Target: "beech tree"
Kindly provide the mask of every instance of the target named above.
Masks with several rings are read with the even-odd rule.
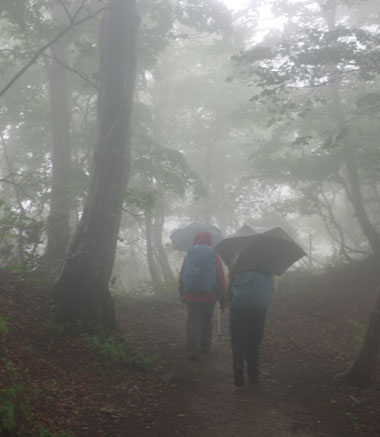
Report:
[[[137,55],[136,45],[138,22],[136,0],[110,0],[109,9],[105,14],[101,22],[99,47],[100,51],[100,89],[98,99],[98,136],[94,151],[91,181],[87,199],[81,219],[70,244],[61,274],[56,283],[54,292],[57,302],[57,320],[64,323],[81,320],[89,327],[100,325],[105,328],[113,329],[115,322],[114,309],[108,286],[114,260],[121,217],[123,195],[129,175],[129,154],[130,120],[133,103],[136,73]]]

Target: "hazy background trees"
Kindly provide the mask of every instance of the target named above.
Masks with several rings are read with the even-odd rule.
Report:
[[[1,267],[22,273],[38,273],[50,286],[55,279],[59,320],[68,321],[86,314],[104,326],[113,327],[114,316],[109,284],[114,292],[158,292],[160,284],[174,284],[183,255],[171,249],[169,233],[177,227],[194,221],[215,224],[227,235],[245,223],[284,227],[310,254],[294,267],[315,274],[334,266],[371,256],[378,260],[380,253],[380,149],[379,145],[380,45],[380,6],[376,0],[282,0],[234,2],[213,0],[138,0],[139,30],[137,41],[138,64],[132,47],[137,24],[135,1],[38,0],[19,2],[5,0],[0,11],[1,37],[0,84],[0,247]],[[375,304],[361,354],[348,376],[351,381],[365,386],[375,366],[379,333],[378,299]],[[109,34],[97,31],[101,22],[112,16],[118,22]]]
[[[317,269],[363,257],[379,250],[379,213],[380,207],[378,126],[379,62],[379,5],[374,1],[296,1],[246,2],[244,8],[232,10],[222,1],[139,1],[140,31],[138,44],[139,62],[132,126],[130,178],[125,190],[113,285],[120,290],[135,288],[141,280],[172,281],[182,256],[170,248],[169,233],[177,226],[195,221],[206,221],[217,225],[226,233],[232,232],[246,221],[259,225],[281,225],[312,253],[310,259],[300,264],[299,268]],[[64,250],[80,219],[88,193],[93,149],[96,139],[97,96],[99,85],[97,29],[102,12],[109,2],[55,1],[45,2],[24,2],[19,9],[11,2],[5,2],[1,14],[2,33],[1,80],[4,87],[38,54],[36,58],[2,95],[1,112],[1,261],[3,266],[32,271],[48,260],[53,273],[59,271]]]

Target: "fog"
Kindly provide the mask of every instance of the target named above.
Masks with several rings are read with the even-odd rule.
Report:
[[[154,251],[153,257],[169,257],[174,264],[181,255],[172,251],[169,235],[175,228],[194,222],[215,224],[228,236],[245,223],[284,227],[309,253],[314,269],[366,256],[378,245],[379,181],[379,149],[377,141],[378,7],[375,3],[324,6],[317,2],[226,2],[207,7],[207,3],[177,11],[164,2],[154,18],[147,4],[141,3],[137,83],[132,125],[129,181],[124,200],[121,233],[114,276],[128,284],[151,277],[146,260],[147,250]],[[57,232],[49,232],[48,217],[54,215],[65,228],[63,241],[56,243],[59,258],[81,215],[88,189],[96,131],[97,91],[99,87],[97,29],[100,13],[71,3],[64,7],[25,9],[18,14],[4,10],[3,65],[2,189],[3,193],[4,265],[16,263],[28,269],[34,269]],[[136,278],[124,274],[125,266],[134,266],[131,250],[143,268]],[[147,226],[158,234],[147,249]],[[51,178],[58,174],[56,185],[66,184],[55,193],[51,188]],[[50,26],[49,30],[35,24],[39,14]],[[17,225],[8,225],[10,214]],[[51,203],[62,205],[55,212]],[[59,39],[61,29],[68,33]]]
[[[173,232],[192,223],[215,226],[228,238],[245,225],[282,228],[307,254],[296,261],[279,280],[286,292],[293,280],[325,278],[330,272],[380,257],[380,3],[376,0],[245,0],[160,0],[148,1],[28,0],[21,2],[3,1],[0,13],[1,36],[0,63],[0,269],[38,283],[54,297],[60,324],[82,317],[89,296],[97,296],[91,304],[101,325],[115,326],[114,299],[176,296],[179,273],[187,251],[176,249],[170,237]]]
[[[167,256],[175,268],[181,255],[172,250],[169,235],[175,228],[194,222],[215,224],[228,236],[244,224],[281,226],[309,252],[312,262],[301,262],[296,268],[312,267],[318,270],[370,254],[378,241],[379,185],[379,149],[377,140],[378,8],[376,2],[328,7],[318,2],[283,1],[270,3],[228,2],[185,7],[181,11],[171,9],[170,2],[163,2],[154,16],[146,3],[140,5],[137,85],[132,123],[130,176],[126,193],[114,276],[125,285],[152,278],[146,260],[148,250],[153,251],[159,277],[163,278],[158,257]],[[5,10],[2,17],[4,23],[2,83],[11,86],[3,95],[2,168],[4,265],[18,263],[29,269],[34,269],[47,247],[49,214],[62,214],[51,210],[55,195],[50,186],[51,175],[68,172],[57,184],[65,183],[70,193],[64,196],[68,209],[56,220],[68,221],[72,234],[81,214],[87,193],[96,131],[97,89],[99,85],[97,31],[100,13],[71,2],[66,7],[24,9],[18,13]],[[157,234],[147,249],[147,227]],[[68,32],[54,45],[50,42],[66,27]],[[136,278],[132,254],[142,267]],[[39,13],[49,27],[35,24]],[[74,25],[75,13],[84,23]],[[62,193],[58,193],[56,203],[62,203]],[[14,225],[8,225],[10,213],[14,218]]]

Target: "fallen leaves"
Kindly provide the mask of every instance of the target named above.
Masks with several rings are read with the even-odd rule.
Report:
[[[24,384],[36,384],[41,391],[32,406],[34,423],[22,418],[17,431],[19,436],[26,437],[30,431],[43,427],[53,434],[67,429],[81,437],[124,436],[127,428],[130,436],[183,434],[183,429],[192,430],[194,436],[210,420],[210,430],[224,425],[226,416],[235,421],[237,412],[225,392],[231,389],[228,335],[218,340],[216,353],[226,358],[214,368],[203,366],[187,371],[181,367],[181,357],[184,353],[184,326],[183,315],[178,316],[178,306],[168,301],[151,300],[148,307],[141,300],[121,302],[120,325],[125,332],[134,333],[142,352],[163,354],[166,360],[158,362],[145,377],[118,363],[108,363],[101,357],[87,350],[80,338],[55,336],[47,324],[51,312],[49,305],[41,299],[26,311],[33,290],[20,282],[6,282],[6,277],[0,276],[0,314],[7,317],[8,333],[0,335],[0,351],[12,362]],[[359,391],[343,385],[333,378],[350,358],[350,339],[354,333],[347,320],[358,316],[358,306],[352,309],[347,294],[339,301],[337,296],[331,298],[335,305],[328,305],[327,288],[310,303],[307,294],[280,297],[271,310],[264,341],[264,359],[268,371],[262,374],[267,390],[255,395],[259,402],[267,406],[266,410],[274,422],[284,411],[276,396],[285,396],[300,405],[311,405],[318,414],[318,421],[310,422],[306,412],[294,409],[292,421],[295,430],[324,429],[352,430],[353,425],[364,435],[380,435],[378,412],[380,405],[376,390]],[[202,415],[192,415],[188,409],[189,396],[194,390],[200,390],[192,399],[202,410]],[[0,389],[9,384],[9,371],[0,365]],[[237,406],[245,413],[253,396],[246,395]],[[225,375],[226,380],[221,382],[215,379],[215,374]],[[221,416],[213,415],[220,409]]]

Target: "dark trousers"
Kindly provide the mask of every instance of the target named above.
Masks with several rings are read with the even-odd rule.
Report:
[[[213,312],[215,303],[210,303],[188,302],[187,305],[187,323],[186,327],[187,341],[187,351],[190,353],[197,353],[198,351],[207,352],[210,350],[213,321]]]
[[[259,375],[259,349],[263,336],[266,313],[266,309],[260,308],[241,311],[236,308],[232,305],[230,312],[230,328],[233,358],[233,366],[234,372],[243,372],[245,360],[247,364],[247,373],[250,377],[257,378]]]

